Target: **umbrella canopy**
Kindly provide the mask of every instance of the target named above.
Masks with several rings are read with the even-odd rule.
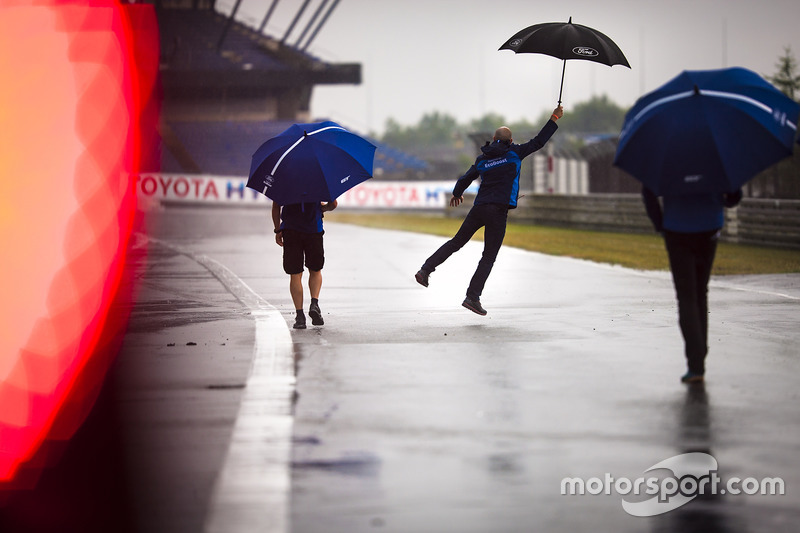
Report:
[[[658,89],[640,98],[627,114],[620,136],[614,164],[629,173],[658,195],[674,195],[736,191],[759,172],[791,154],[796,132],[800,106],[757,74],[744,68],[735,68],[701,71],[685,71]]]
[[[293,125],[277,136],[263,143],[253,155],[247,186],[264,194],[279,205],[285,205],[309,202],[332,201],[349,189],[372,177],[374,157],[376,146],[332,121],[324,122]]]
[[[607,36],[601,32],[590,27],[572,23],[571,16],[567,23],[559,22],[542,23],[530,26],[516,33],[501,46],[499,50],[507,49],[519,53],[538,53],[552,56],[563,60],[561,86],[558,103],[561,104],[561,98],[566,60],[578,59],[591,61],[611,66],[618,64],[631,68],[621,49]]]

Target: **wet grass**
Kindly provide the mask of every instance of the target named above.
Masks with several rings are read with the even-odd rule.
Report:
[[[656,234],[648,235],[612,233],[526,225],[509,223],[507,230],[504,245],[547,254],[572,257],[644,270],[668,270],[668,261],[662,238]],[[794,273],[800,272],[800,251],[723,243],[719,243],[713,275]],[[326,219],[332,222],[346,223],[369,227],[424,233],[449,237],[455,234],[462,220],[425,215],[409,214],[363,214],[339,211],[326,214]],[[482,241],[482,230],[473,239]]]

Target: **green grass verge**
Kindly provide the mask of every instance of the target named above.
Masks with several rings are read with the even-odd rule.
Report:
[[[572,257],[644,270],[668,270],[668,261],[662,238],[657,235],[626,234],[534,226],[510,223],[507,228],[504,245],[547,254]],[[724,243],[720,243],[714,265],[713,275],[792,273],[800,272],[800,251]],[[455,234],[463,220],[414,214],[361,214],[336,211],[326,214],[326,220],[370,227],[424,233],[450,237]],[[482,230],[473,239],[482,240]]]

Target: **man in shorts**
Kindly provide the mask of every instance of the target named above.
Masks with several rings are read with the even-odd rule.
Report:
[[[295,329],[306,329],[306,319],[303,309],[303,291],[302,278],[305,264],[309,271],[309,279],[308,283],[311,300],[309,312],[313,325],[320,326],[324,324],[318,302],[322,281],[321,271],[324,265],[323,228],[323,213],[335,209],[338,204],[336,200],[326,203],[314,203],[294,204],[283,206],[273,203],[272,214],[276,243],[283,248],[283,267],[285,272],[290,275],[290,293],[296,310]]]

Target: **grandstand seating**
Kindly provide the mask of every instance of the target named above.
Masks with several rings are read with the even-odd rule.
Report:
[[[312,87],[317,84],[360,83],[360,64],[329,64],[236,21],[232,22],[212,9],[161,9],[158,15],[161,34],[161,73],[164,90],[161,167],[143,170],[170,173],[198,173],[233,176],[248,174],[253,152],[266,140],[279,134],[296,121],[276,120],[275,117],[300,116],[299,111],[307,112]],[[428,169],[427,163],[369,138],[377,146],[374,176],[413,177]],[[304,95],[296,100],[281,98],[287,93]],[[274,108],[270,117],[262,110]],[[264,105],[253,105],[263,99]]]
[[[264,48],[274,41],[239,24],[235,24],[225,37],[222,53],[216,50],[225,18],[222,15],[204,10],[165,10],[160,15],[160,25],[162,29],[162,38],[161,47],[163,60],[172,69],[189,71],[195,69],[218,71],[229,71],[233,68],[250,68],[261,70],[280,71],[289,67],[273,55],[264,53]],[[305,54],[308,59],[313,59],[311,55]]]
[[[197,167],[202,173],[220,175],[246,175],[249,171],[252,154],[266,140],[279,134],[291,125],[291,121],[170,121],[169,125],[175,137],[171,142],[178,142],[192,158]],[[394,175],[428,170],[429,166],[426,162],[371,138],[365,137],[376,146],[375,175]],[[171,153],[168,147],[162,147],[161,173],[185,173],[193,170],[183,167]]]

